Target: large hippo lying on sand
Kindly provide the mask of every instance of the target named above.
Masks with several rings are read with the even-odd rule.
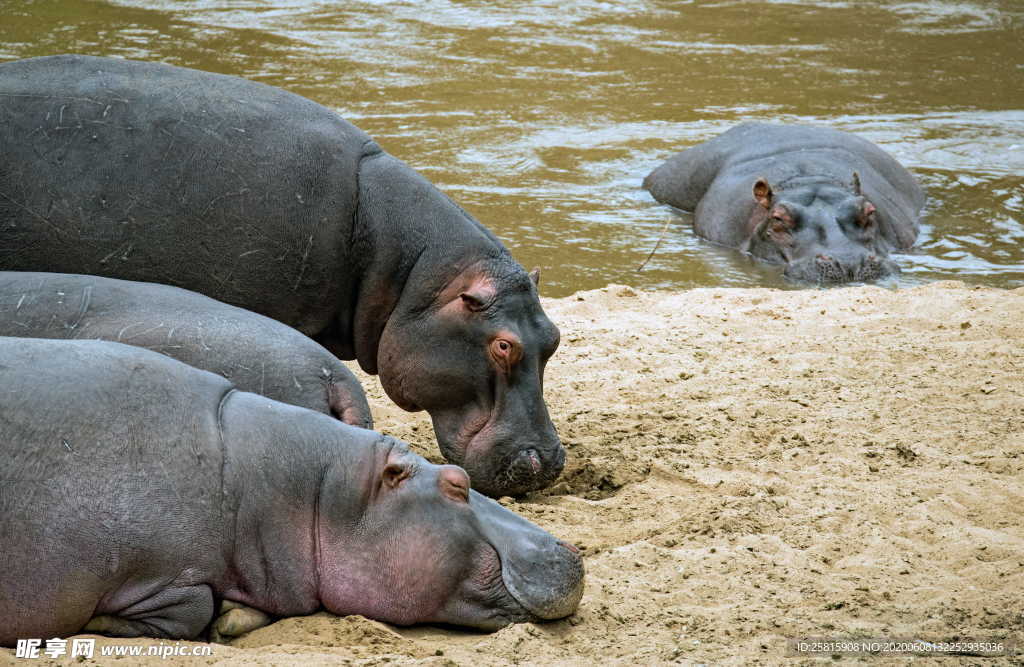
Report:
[[[428,622],[496,629],[513,622],[564,617],[575,610],[583,590],[582,561],[578,551],[471,489],[461,467],[432,465],[392,438],[341,423],[325,415],[234,389],[227,380],[147,350],[110,342],[0,338],[0,527],[4,556],[0,579],[0,645],[10,646],[18,639],[63,636],[85,630],[121,636],[198,637],[211,622],[216,600],[234,601],[276,616],[309,614],[323,607],[336,614],[360,614],[399,625]]]
[[[116,341],[154,350],[190,365],[222,375],[238,389],[332,415],[346,423],[372,429],[372,417],[364,391],[352,372],[319,344],[280,322],[182,289],[169,286],[71,274],[20,272],[0,272],[0,336],[64,339],[96,339]]]
[[[739,249],[767,262],[784,264],[786,277],[818,284],[874,280],[900,271],[888,252],[910,249],[918,235],[918,218],[926,196],[912,175],[877,146],[856,136],[829,128],[744,123],[709,141],[675,155],[644,178],[644,186],[657,201],[695,213],[695,233],[714,242]]]
[[[176,285],[276,319],[310,335],[341,359],[356,359],[366,372],[379,375],[387,394],[403,409],[429,411],[444,456],[469,471],[474,488],[490,495],[515,494],[548,486],[562,470],[565,456],[541,395],[544,365],[559,343],[559,333],[540,307],[535,283],[493,234],[409,167],[381,150],[370,137],[326,108],[288,92],[243,79],[150,63],[80,56],[57,56],[0,63],[0,269],[87,274]]]

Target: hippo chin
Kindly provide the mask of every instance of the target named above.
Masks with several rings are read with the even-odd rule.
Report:
[[[470,470],[474,488],[496,496],[543,488],[560,474],[564,454],[541,395],[543,366],[558,344],[558,331],[544,314],[534,281],[493,234],[411,168],[382,150],[368,135],[323,106],[283,90],[239,78],[152,63],[83,56],[52,56],[0,63],[0,270],[62,272],[174,285],[283,322],[309,336],[342,360],[355,359],[368,374],[379,374],[385,391],[402,408],[430,412],[444,456]]]
[[[711,140],[673,156],[644,179],[644,186],[657,201],[695,213],[694,227],[697,234],[712,241],[742,250],[757,259],[785,265],[784,276],[796,281],[820,284],[873,281],[899,273],[898,265],[888,257],[890,252],[910,249],[916,239],[925,195],[913,176],[880,148],[861,138],[829,128],[748,123],[736,127]]]
[[[560,618],[574,612],[583,591],[583,566],[579,551],[473,490],[461,467],[429,464],[400,441],[342,423],[326,415],[237,390],[223,378],[144,349],[110,342],[0,338],[0,455],[5,460],[0,490],[0,535],[4,536],[5,567],[0,573],[0,646],[11,646],[20,638],[60,637],[84,631],[113,635],[193,639],[210,626],[218,600],[235,615],[250,607],[248,631],[277,617],[310,614],[322,608],[337,614],[358,614],[401,625],[430,622],[493,630],[514,622]]]

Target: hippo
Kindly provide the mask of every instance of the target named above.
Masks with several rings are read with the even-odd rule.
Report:
[[[0,526],[4,557],[0,580],[0,646],[11,646],[19,639],[60,637],[85,631],[124,637],[199,638],[211,624],[217,601],[236,603],[262,612],[268,618],[309,614],[321,609],[340,615],[359,614],[393,624],[438,623],[492,630],[517,622],[556,619],[573,613],[583,592],[583,566],[579,551],[472,489],[463,468],[428,463],[399,440],[340,422],[324,414],[238,390],[226,379],[146,349],[107,341],[0,338]]]
[[[795,281],[828,284],[877,280],[900,272],[888,253],[908,250],[916,241],[925,194],[915,178],[889,155],[870,142],[849,133],[823,127],[743,123],[706,142],[672,156],[644,179],[643,186],[659,202],[693,213],[695,233],[715,243],[735,248],[763,261],[785,264],[784,276]]]
[[[337,358],[313,340],[275,320],[176,287],[83,275],[25,272],[0,272],[0,336],[63,339],[91,339],[110,340],[151,349],[193,366],[225,376],[238,389],[321,412],[356,426],[372,428],[372,416],[364,391],[354,374]]]
[[[564,467],[565,454],[543,400],[543,370],[559,343],[559,331],[542,311],[537,290],[540,272],[526,273],[495,235],[409,167],[380,148],[369,136],[327,108],[285,90],[235,77],[124,59],[64,55],[0,63],[0,270],[75,273],[173,285],[276,319],[310,336],[342,360],[356,359],[365,372],[378,375],[385,392],[401,409],[429,412],[440,448],[447,461],[465,467],[476,490],[492,496],[517,495],[549,486]]]

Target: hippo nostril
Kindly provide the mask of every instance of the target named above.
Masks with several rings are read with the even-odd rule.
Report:
[[[536,475],[540,472],[542,465],[537,451],[533,448],[522,451],[518,458],[519,465],[528,466],[528,467],[532,474]]]

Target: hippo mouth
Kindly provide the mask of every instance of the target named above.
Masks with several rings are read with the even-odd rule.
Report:
[[[485,631],[495,631],[515,623],[531,622],[536,623],[560,619],[572,614],[577,608],[583,593],[583,567],[577,548],[556,540],[558,549],[567,551],[569,558],[553,559],[554,571],[562,575],[562,581],[546,580],[531,567],[517,567],[513,556],[502,557],[499,553],[503,547],[491,545],[479,553],[475,562],[486,570],[486,574],[478,573],[474,579],[486,582],[477,592],[478,604],[461,608],[464,613],[434,621],[455,627],[471,627]],[[553,563],[539,563],[536,567],[542,567]]]
[[[494,488],[505,495],[516,496],[547,487],[561,474],[565,460],[565,453],[561,446],[547,462],[542,457],[538,450],[531,447],[510,454],[502,459],[496,467],[498,472],[494,477]]]

